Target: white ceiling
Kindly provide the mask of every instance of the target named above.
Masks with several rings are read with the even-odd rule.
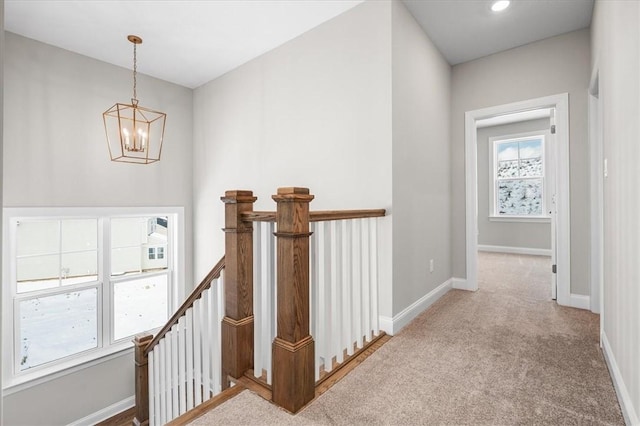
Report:
[[[125,39],[128,34],[140,35],[145,41],[138,49],[138,70],[143,73],[193,89],[286,42],[359,4],[364,0],[45,0],[5,0],[5,29],[18,34],[110,63],[129,68],[132,64],[132,45]],[[490,0],[403,0],[450,63],[455,64],[552,36],[589,26],[594,0],[512,0],[512,6],[500,15],[490,12]]]
[[[403,0],[430,38],[443,54],[449,63],[454,65],[547,38],[590,26],[594,0],[511,0],[511,6],[504,11],[497,13],[490,10],[493,0]]]

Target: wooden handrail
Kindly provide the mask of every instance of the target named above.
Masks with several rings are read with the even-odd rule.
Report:
[[[225,257],[223,256],[197,287],[193,290],[189,296],[163,327],[156,335],[147,346],[144,353],[146,356],[174,325],[178,323],[179,318],[183,316],[196,300],[200,298],[202,293],[209,288],[214,279],[219,278],[222,270],[225,266]]]
[[[379,217],[383,217],[387,214],[385,209],[366,209],[362,210],[338,210],[316,211],[309,212],[310,222],[341,220]],[[249,222],[276,222],[276,211],[253,211],[249,212],[241,213],[242,220]]]

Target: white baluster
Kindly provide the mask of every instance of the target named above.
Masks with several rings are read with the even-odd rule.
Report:
[[[170,403],[169,386],[168,381],[169,377],[166,372],[168,363],[167,360],[167,356],[166,345],[167,341],[166,336],[159,341],[160,357],[160,369],[161,391],[161,425],[171,420],[169,409]]]
[[[379,324],[379,313],[378,282],[378,248],[377,227],[379,222],[377,218],[370,218],[370,252],[371,260],[370,265],[371,305],[371,327],[373,330],[375,335],[378,336],[380,331]]]
[[[341,247],[342,263],[342,307],[343,311],[342,316],[343,321],[341,325],[343,335],[342,346],[347,349],[347,354],[350,355],[354,354],[353,336],[351,312],[352,278],[351,270],[353,267],[351,259],[352,259],[352,220],[343,220],[342,223]]]
[[[325,360],[326,352],[327,332],[329,319],[327,316],[326,306],[328,305],[327,294],[327,286],[324,284],[327,282],[326,267],[327,260],[325,254],[325,222],[317,222],[317,230],[316,234],[317,240],[317,253],[318,265],[317,269],[318,281],[318,327],[317,340],[315,343],[317,360],[326,370],[328,366]]]
[[[201,342],[202,358],[202,396],[203,402],[210,398],[210,362],[209,339],[208,341],[210,324],[208,315],[210,311],[209,300],[207,296],[209,290],[205,290],[201,298],[201,332],[202,338]]]
[[[359,220],[354,220],[352,231],[353,236],[352,255],[352,275],[353,283],[352,292],[353,296],[352,301],[352,320],[354,337],[358,348],[363,348],[362,311],[362,294],[361,265],[361,228]]]
[[[366,341],[371,341],[370,306],[370,260],[369,223],[367,219],[361,219],[362,233],[361,231],[362,243],[362,288],[363,292],[362,297],[362,303],[363,311],[362,313],[363,329]]]
[[[316,349],[314,359],[314,370],[315,380],[318,381],[320,377],[320,370],[321,362],[320,351],[318,350],[319,332],[320,327],[319,324],[320,319],[319,316],[320,305],[319,294],[319,269],[318,258],[319,254],[318,249],[318,229],[317,222],[310,222],[310,231],[312,234],[310,238],[310,333],[315,341]]]
[[[194,364],[193,341],[193,308],[188,308],[185,316],[186,334],[186,386],[187,410],[191,410],[194,406]]]
[[[267,264],[269,265],[268,272],[268,303],[267,324],[269,332],[267,334],[267,340],[265,343],[266,352],[267,380],[268,385],[272,383],[272,352],[271,347],[277,333],[277,311],[276,307],[277,299],[277,269],[276,264],[277,260],[276,241],[274,234],[276,231],[276,222],[269,222],[267,228],[268,230],[265,241],[267,242],[268,252],[268,260]]]
[[[172,409],[172,417],[174,418],[179,415],[179,388],[178,375],[179,377],[178,368],[178,325],[174,324],[171,329],[170,343],[171,347],[171,363],[170,361],[171,373]]]
[[[340,363],[344,361],[342,344],[341,297],[340,283],[341,277],[341,271],[339,263],[341,259],[341,255],[340,251],[341,247],[340,243],[341,239],[338,221],[330,221],[330,227],[331,243],[330,248],[331,270],[331,319],[332,339],[330,343],[330,348],[331,358],[336,357],[336,361]]]
[[[264,275],[264,270],[265,250],[262,246],[263,241],[262,236],[262,231],[265,227],[262,222],[253,222],[254,231],[253,234],[253,286],[254,308],[254,377],[261,377],[263,366],[263,339],[265,316],[263,293],[263,288],[266,283],[263,279]]]
[[[183,315],[178,321],[178,369],[179,375],[178,379],[179,387],[179,414],[182,415],[187,411],[186,404],[186,341],[185,318]]]
[[[202,370],[201,333],[201,304],[200,300],[196,300],[193,305],[193,338],[194,360],[194,405],[196,406],[202,403]]]
[[[149,381],[148,385],[149,399],[149,425],[154,426],[156,423],[156,416],[155,409],[156,405],[155,400],[155,389],[156,391],[155,373],[154,348],[148,355],[148,367]]]
[[[218,366],[221,355],[219,345],[219,331],[220,327],[218,293],[219,279],[214,279],[211,285],[211,288],[209,292],[211,312],[211,331],[210,340],[211,354],[212,382],[211,384],[213,396],[221,392],[221,374],[220,369]]]

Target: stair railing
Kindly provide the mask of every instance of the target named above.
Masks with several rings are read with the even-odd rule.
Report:
[[[378,320],[378,278],[377,231],[379,218],[385,215],[385,210],[365,210],[309,212],[309,205],[313,197],[306,188],[280,188],[273,198],[277,205],[276,212],[255,212],[252,207],[256,199],[251,191],[227,191],[222,199],[225,206],[225,255],[156,336],[140,335],[135,337],[136,383],[136,424],[165,424],[230,386],[233,382],[245,384],[249,377],[266,391],[262,394],[290,412],[297,412],[315,397],[317,387],[355,356],[381,337]]]

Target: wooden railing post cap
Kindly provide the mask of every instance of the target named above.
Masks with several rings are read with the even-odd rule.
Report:
[[[133,343],[137,346],[145,346],[153,339],[153,335],[145,332],[146,333],[141,333],[134,336]]]
[[[277,194],[272,196],[272,199],[277,202],[295,201],[302,202],[309,202],[314,199],[314,195],[310,195],[310,192],[308,188],[295,187],[283,187],[277,189]]]
[[[225,203],[232,203],[247,202],[252,203],[256,201],[258,198],[253,196],[253,192],[249,190],[229,190],[225,191],[225,195],[220,199]]]

